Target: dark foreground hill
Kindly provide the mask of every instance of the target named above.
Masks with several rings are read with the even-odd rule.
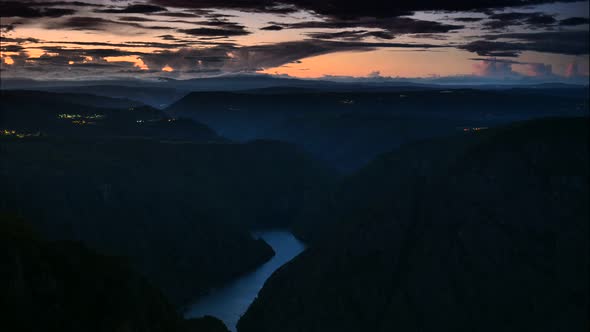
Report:
[[[223,323],[210,317],[186,321],[179,316],[174,308],[157,289],[153,288],[146,280],[130,268],[125,260],[96,253],[80,243],[68,241],[45,241],[25,223],[17,218],[1,215],[0,220],[0,293],[1,326],[3,331],[22,332],[44,331],[55,332],[103,332],[126,331],[161,332],[228,332]]]
[[[387,152],[406,143],[427,138],[453,135],[467,128],[496,126],[519,120],[551,116],[580,116],[588,112],[587,90],[576,90],[570,94],[553,94],[547,90],[537,91],[533,89],[495,90],[456,89],[450,90],[443,89],[384,91],[327,92],[299,89],[283,89],[275,88],[242,92],[193,92],[165,110],[173,116],[187,117],[208,125],[221,135],[233,140],[244,141],[263,138],[280,140],[296,144],[304,148],[316,158],[328,162],[331,166],[346,171],[355,170],[364,165],[381,153]]]
[[[267,282],[258,297],[238,325],[239,332],[423,331],[587,331],[589,327],[588,315],[589,219],[589,182],[588,118],[578,119],[547,119],[443,141],[411,145],[396,152],[384,155],[348,180],[332,201],[330,225],[308,250],[275,273]],[[309,222],[304,233],[311,234],[314,223]],[[315,219],[316,226],[325,220]]]
[[[260,227],[286,227],[293,221],[302,205],[314,195],[331,176],[329,172],[292,146],[284,143],[262,141],[245,144],[209,144],[164,142],[142,139],[84,139],[40,137],[9,138],[0,139],[1,158],[0,167],[0,209],[9,209],[31,221],[47,238],[83,241],[100,252],[129,257],[134,265],[177,304],[191,299],[224,282],[260,265],[272,256],[272,250],[263,240],[254,240],[248,231]]]

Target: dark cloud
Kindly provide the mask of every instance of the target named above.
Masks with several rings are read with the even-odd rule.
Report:
[[[260,30],[271,31],[279,31],[285,29],[279,25],[274,24],[272,25],[266,26],[261,28]]]
[[[133,4],[135,5],[130,5],[124,8],[111,8],[99,10],[96,10],[96,12],[107,13],[148,13],[163,12],[168,10],[163,7],[153,5],[139,4]]]
[[[324,29],[364,28],[369,28],[380,29],[388,33],[381,36],[415,33],[445,33],[454,30],[463,29],[462,25],[453,25],[436,22],[403,17],[381,18],[372,18],[366,17],[352,20],[331,19],[323,21],[311,21],[288,24],[283,24],[272,22],[270,23],[288,29],[309,29],[313,28]]]
[[[215,12],[204,10],[200,10],[196,11],[195,9],[195,12],[205,12],[204,16],[206,16],[211,19],[220,19],[236,17],[236,15],[231,15],[231,14]]]
[[[28,37],[30,38],[18,38],[2,37],[1,40],[2,43],[15,43],[19,44],[30,43],[37,43],[41,41],[39,39]]]
[[[158,12],[157,15],[160,16],[174,17],[181,18],[194,18],[203,16],[203,14],[192,13],[184,12]]]
[[[204,48],[200,49],[192,48],[183,48],[176,51],[165,51],[142,55],[141,59],[149,68],[156,69],[160,69],[166,66],[170,66],[177,72],[193,71],[197,70],[201,71],[216,70],[220,70],[226,62],[232,60],[227,54],[234,49],[233,47],[217,46],[218,47]]]
[[[142,55],[145,53],[140,52],[125,50],[118,49],[114,48],[101,48],[73,49],[65,48],[61,46],[56,46],[52,47],[44,46],[45,54],[57,54],[62,57],[82,59],[88,56],[95,58],[116,57],[123,56],[138,55]]]
[[[167,35],[163,35],[157,36],[160,38],[164,40],[171,41],[178,41],[179,39],[177,37],[170,34],[165,34]]]
[[[67,49],[60,46],[50,47],[45,46],[43,54],[37,57],[32,57],[23,52],[9,57],[15,62],[11,65],[6,66],[6,73],[13,76],[33,76],[38,79],[59,78],[75,78],[95,76],[113,75],[123,71],[136,69],[136,64],[133,62],[107,62],[104,57],[114,56],[141,55],[141,53],[115,49]]]
[[[547,31],[549,32],[527,33],[513,33],[497,34],[485,36],[485,40],[479,40],[459,47],[475,53],[482,56],[517,56],[520,52],[527,51],[531,51],[570,55],[584,55],[589,54],[589,31]]]
[[[13,51],[26,48],[20,45],[27,44],[26,49],[41,49],[46,53],[75,52],[78,54],[86,56],[113,56],[136,55],[142,55],[144,52],[138,52],[133,50],[138,48],[143,49],[148,48],[159,49],[186,48],[208,46],[238,47],[232,43],[211,42],[196,40],[184,40],[176,38],[167,40],[172,41],[166,43],[146,41],[144,42],[138,41],[118,43],[94,41],[74,41],[52,40],[42,40],[30,38],[14,38],[2,37],[2,49],[6,51]],[[127,50],[125,51],[117,50],[107,54],[108,51],[101,48],[108,47],[111,51],[113,47]],[[159,38],[168,37],[174,37],[171,35],[164,35]],[[84,53],[85,52],[94,52],[94,54]],[[77,48],[68,49],[69,46]],[[78,47],[84,47],[82,50]]]
[[[507,13],[501,13],[491,14],[488,18],[492,20],[485,23],[484,26],[490,29],[504,29],[511,26],[525,25],[540,26],[549,26],[557,23],[557,19],[554,16],[538,12],[531,13],[521,12],[509,12]]]
[[[158,20],[151,19],[146,17],[136,16],[123,16],[125,17],[121,17],[117,18],[121,21],[128,22],[158,22]]]
[[[193,29],[180,29],[176,31],[193,36],[221,37],[240,36],[251,34],[247,30],[238,28],[234,29],[216,28],[195,28]]]
[[[534,15],[528,18],[526,21],[529,25],[535,25],[539,26],[546,25],[551,25],[557,22],[557,21],[553,15],[539,13],[536,15]]]
[[[473,22],[478,22],[483,20],[485,18],[477,17],[460,17],[452,19],[458,22],[468,23]]]
[[[197,41],[185,42],[168,43],[148,42],[129,42],[123,43],[101,42],[94,42],[72,41],[42,41],[43,44],[68,45],[84,46],[101,47],[117,47],[129,49],[130,48],[170,48],[187,47],[192,45],[196,45],[201,44]]]
[[[63,6],[84,7],[103,7],[101,6],[103,5],[84,2],[76,1],[20,1],[22,2],[26,2],[31,6],[51,7],[52,6]]]
[[[47,66],[62,66],[69,65],[70,61],[74,62],[77,61],[81,62],[84,60],[84,56],[72,55],[62,54],[54,55],[46,53],[36,58],[32,57],[27,60],[34,61],[38,63],[42,63],[42,65]]]
[[[54,29],[60,29],[91,30],[104,30],[108,25],[113,24],[117,24],[117,22],[112,21],[108,20],[98,17],[90,17],[78,16],[76,17],[72,17],[64,21],[58,22],[53,22],[47,25],[47,28]]]
[[[226,29],[239,30],[244,30],[245,28],[246,27],[242,25],[234,22],[229,21],[225,19],[219,19],[215,18],[208,21],[203,21],[191,22],[197,25],[201,25],[217,27]]]
[[[20,52],[24,50],[24,49],[22,46],[18,45],[1,45],[0,47],[0,51],[3,52]]]
[[[559,25],[564,26],[574,26],[588,24],[590,23],[590,19],[585,17],[573,17],[565,19],[564,19],[559,22]]]
[[[197,21],[181,20],[159,19],[150,17],[140,16],[125,16],[119,17],[119,21],[130,22],[155,22],[163,24],[176,23],[181,23],[195,25],[211,26],[229,29],[242,30],[246,28],[243,25],[223,19],[214,18],[207,21]]]
[[[308,36],[317,39],[334,39],[349,40],[354,41],[361,40],[368,37],[374,37],[376,38],[390,40],[396,38],[388,32],[380,31],[352,30],[354,31],[344,31],[332,33],[327,32],[323,33],[309,33]]]
[[[502,42],[497,42],[482,40],[478,40],[459,47],[460,48],[472,52],[476,53],[481,56],[502,57],[518,57],[522,51],[526,50],[530,47],[529,44],[520,43]]]
[[[294,6],[287,1],[282,2],[269,0],[201,0],[197,1],[187,0],[152,0],[151,3],[167,7],[190,8],[199,10],[202,9],[216,8],[223,9],[232,9],[255,12],[263,12],[279,14],[284,14],[291,13],[297,10]]]
[[[76,10],[65,8],[43,8],[33,2],[23,1],[0,1],[0,16],[5,18],[12,17],[30,18],[53,17],[60,17],[76,13]]]
[[[14,30],[15,29],[15,25],[13,24],[0,24],[0,32],[2,33],[6,33]]]
[[[51,29],[61,29],[84,30],[117,30],[118,32],[122,32],[121,27],[158,30],[166,30],[170,29],[169,27],[159,26],[147,26],[132,22],[123,22],[105,19],[100,17],[80,16],[74,16],[61,21],[55,22],[50,22],[45,25],[46,28]]]
[[[489,19],[505,21],[509,22],[512,21],[520,21],[528,18],[534,15],[536,15],[539,13],[535,13],[513,12],[509,12],[507,13],[498,13],[492,14],[488,16]]]
[[[420,34],[414,34],[408,35],[409,37],[419,39],[428,39],[444,41],[444,40],[448,40],[449,36],[446,34],[436,34],[426,33],[422,33]]]
[[[104,78],[110,75],[114,77],[131,75],[161,75],[175,77],[179,77],[183,75],[197,76],[219,74],[226,71],[225,67],[235,60],[230,54],[238,49],[237,45],[229,44],[219,44],[212,47],[202,48],[181,48],[177,51],[157,51],[149,53],[134,51],[132,47],[166,46],[143,43],[129,43],[115,44],[88,42],[66,42],[70,45],[83,46],[85,48],[68,48],[58,42],[46,41],[40,41],[43,43],[38,48],[45,51],[40,57],[29,57],[24,53],[10,57],[15,64],[6,66],[6,73],[13,77],[34,75],[37,79],[91,77],[97,75]],[[109,57],[120,57],[122,56],[136,57],[149,65],[149,69],[143,68],[139,70],[137,62],[117,61],[119,62],[105,61]],[[174,68],[174,73],[165,73],[161,70],[167,66]],[[122,47],[120,48],[101,48],[92,46],[102,46],[106,44],[111,47]],[[233,66],[231,70],[239,71],[238,67]],[[50,43],[56,43],[55,47],[46,45]],[[17,51],[16,47],[10,51]],[[14,38],[11,42],[17,42]]]
[[[353,0],[260,0],[202,0],[198,1],[188,0],[151,0],[152,3],[163,6],[186,8],[213,8],[236,9],[248,11],[275,12],[281,11],[287,13],[297,8],[313,11],[321,15],[343,19],[348,19],[364,17],[373,17],[384,18],[408,15],[416,11],[462,11],[481,10],[491,8],[500,8],[520,6],[527,6],[538,4],[555,2],[555,0],[448,0],[444,1],[434,0],[399,1],[393,4],[389,1],[379,0],[367,0],[363,1]],[[576,0],[564,0],[561,2],[572,2]]]

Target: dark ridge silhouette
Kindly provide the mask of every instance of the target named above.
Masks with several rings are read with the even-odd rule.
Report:
[[[392,91],[374,91],[334,92],[310,91],[294,89],[274,88],[243,92],[193,92],[167,108],[166,112],[172,116],[188,117],[208,125],[222,136],[238,141],[245,141],[262,138],[282,140],[296,144],[308,151],[315,157],[344,172],[350,172],[364,165],[381,153],[387,152],[409,142],[428,138],[454,135],[466,128],[479,127],[491,127],[527,119],[552,116],[580,116],[588,114],[588,98],[586,89],[519,89],[497,90],[454,89]]]
[[[188,319],[183,321],[183,332],[200,332],[198,331],[207,332],[229,332],[229,331],[222,321],[214,317],[210,316],[205,316],[201,318],[192,319]]]
[[[419,331],[588,331],[589,193],[588,118],[558,119],[554,118],[515,124],[506,128],[470,133],[460,137],[408,145],[395,152],[385,154],[342,183],[324,209],[300,228],[299,233],[312,239],[311,248],[271,276],[238,325],[239,332]],[[323,232],[314,234],[320,226]]]
[[[4,90],[30,90],[54,92],[73,94],[86,94],[131,100],[158,108],[164,108],[169,106],[191,92],[210,92],[227,91],[257,93],[286,93],[309,92],[323,93],[336,92],[357,93],[362,92],[401,93],[411,91],[432,91],[464,89],[467,87],[483,91],[509,91],[513,90],[534,95],[569,96],[579,98],[587,98],[588,92],[588,87],[583,85],[560,83],[523,84],[525,83],[508,84],[504,82],[491,82],[484,80],[477,83],[464,78],[446,78],[427,80],[421,83],[407,80],[390,81],[386,79],[361,81],[357,80],[347,81],[305,80],[292,78],[282,78],[264,75],[238,75],[184,80],[162,79],[155,81],[135,80],[63,81],[40,81],[28,79],[4,78],[0,81],[0,87]]]
[[[66,92],[62,93],[41,91],[25,90],[0,90],[2,98],[3,105],[9,105],[18,101],[26,104],[31,103],[35,103],[39,107],[46,105],[56,105],[65,104],[83,106],[95,108],[125,109],[145,106],[144,103],[124,98],[115,98],[107,96],[102,96],[89,92],[81,92],[85,89],[75,88],[76,92]]]
[[[2,326],[5,331],[21,332],[35,331],[90,332],[131,331],[160,332],[228,332],[222,322],[210,317],[185,321],[167,301],[162,294],[131,268],[124,259],[98,254],[81,243],[69,241],[46,241],[24,222],[18,218],[2,214],[0,218],[0,275],[1,285],[0,310],[2,310]]]
[[[163,108],[168,106],[186,95],[188,91],[174,88],[158,87],[142,87],[115,85],[91,85],[89,86],[61,87],[51,87],[41,88],[41,90],[53,92],[66,93],[83,93],[107,97],[131,100],[157,108]]]

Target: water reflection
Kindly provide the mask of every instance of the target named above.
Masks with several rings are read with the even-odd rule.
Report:
[[[243,315],[262,287],[264,283],[274,271],[292,259],[304,250],[304,245],[299,241],[288,231],[264,231],[254,233],[254,237],[260,237],[266,241],[274,250],[276,254],[272,259],[253,272],[228,284],[224,287],[213,291],[209,294],[201,298],[195,303],[189,307],[185,314],[185,318],[197,318],[206,315],[214,316],[222,320],[230,330],[235,331],[235,327],[241,315]]]

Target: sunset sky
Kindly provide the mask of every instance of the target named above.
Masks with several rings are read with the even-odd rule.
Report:
[[[497,0],[419,0],[415,1],[353,0],[283,0],[153,0],[149,1],[93,0],[67,1],[0,1],[2,77],[45,79],[103,79],[127,77],[140,78],[168,77],[182,79],[244,73],[263,73],[306,78],[355,77],[381,78],[386,77],[413,78],[463,76],[511,80],[528,79],[588,82],[589,64],[589,1]]]

